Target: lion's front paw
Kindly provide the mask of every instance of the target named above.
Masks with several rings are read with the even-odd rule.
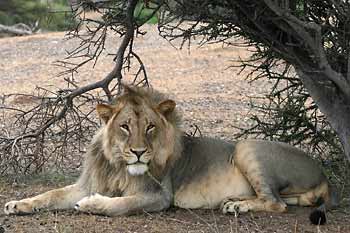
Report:
[[[16,214],[28,214],[36,212],[40,211],[39,210],[39,209],[34,207],[31,202],[27,201],[11,201],[7,203],[6,202],[4,209],[5,214],[9,215]]]
[[[250,209],[249,205],[244,201],[231,201],[229,200],[223,204],[222,211],[225,214],[234,214],[236,218],[240,213],[244,213],[249,211]]]
[[[77,202],[74,208],[78,211],[89,213],[100,214],[106,214],[105,211],[106,210],[105,206],[109,206],[105,204],[110,198],[96,193],[96,194],[86,197]]]

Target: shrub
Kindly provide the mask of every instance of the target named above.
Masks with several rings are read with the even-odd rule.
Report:
[[[69,7],[65,1],[55,1],[55,3],[50,3],[49,1],[46,3],[42,3],[38,0],[2,0],[0,4],[0,24],[10,25],[18,23],[24,23],[30,25],[35,25],[38,21],[38,27],[47,30],[67,30],[73,27],[75,24],[70,12],[69,11]]]

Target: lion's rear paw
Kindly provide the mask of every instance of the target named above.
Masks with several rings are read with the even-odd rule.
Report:
[[[248,204],[243,201],[231,201],[229,200],[223,204],[222,208],[222,212],[225,214],[234,214],[235,218],[236,217],[241,213],[248,212],[250,209]]]
[[[20,214],[28,214],[36,212],[40,211],[38,210],[40,209],[33,207],[30,203],[23,201],[11,201],[7,203],[6,202],[4,209],[5,214],[9,215]]]

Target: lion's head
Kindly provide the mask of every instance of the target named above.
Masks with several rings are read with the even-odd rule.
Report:
[[[175,110],[175,102],[166,98],[159,93],[151,89],[131,87],[124,87],[124,94],[117,98],[114,104],[110,105],[100,104],[97,107],[98,114],[105,124],[102,130],[104,155],[111,164],[117,164],[124,163],[129,174],[133,176],[142,175],[149,171],[156,176],[160,176],[169,165],[177,159],[181,152],[179,151],[180,143],[180,131],[178,128],[179,119]]]

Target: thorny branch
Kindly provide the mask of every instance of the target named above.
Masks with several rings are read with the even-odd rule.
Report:
[[[312,1],[278,0],[250,1],[246,0],[228,1],[208,0],[200,1],[192,0],[188,1],[172,0],[172,7],[168,7],[170,17],[162,17],[159,26],[160,34],[169,41],[180,40],[180,47],[186,44],[190,45],[195,38],[200,41],[200,45],[211,43],[221,43],[225,46],[239,45],[248,47],[253,50],[251,60],[243,63],[240,68],[248,73],[250,80],[255,80],[259,78],[269,78],[273,84],[273,88],[263,104],[258,104],[259,115],[255,115],[252,119],[255,124],[249,129],[243,130],[241,135],[246,134],[297,144],[306,143],[310,147],[323,154],[329,154],[333,153],[337,156],[344,152],[349,158],[349,137],[338,126],[345,122],[337,123],[334,112],[348,116],[346,112],[350,104],[350,65],[349,54],[350,28],[348,23],[350,19],[350,3],[346,1]],[[285,61],[295,67],[282,68],[277,63]],[[309,82],[308,93],[304,88],[306,78]],[[310,85],[318,86],[318,92],[311,90]],[[309,93],[312,93],[317,105],[311,99]],[[317,109],[321,106],[324,115]],[[191,19],[190,24],[183,19]],[[324,106],[330,106],[326,112]],[[325,98],[320,101],[320,95]],[[341,100],[335,105],[335,100]],[[331,128],[328,122],[333,123]]]

